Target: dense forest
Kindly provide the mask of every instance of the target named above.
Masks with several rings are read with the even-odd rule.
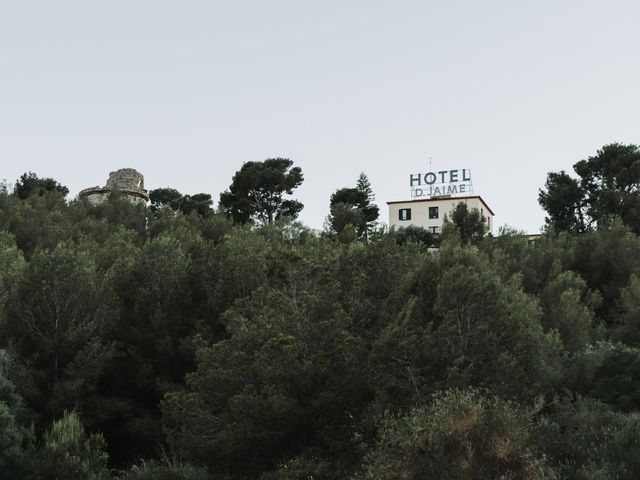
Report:
[[[640,148],[612,143],[575,165],[575,174],[550,172],[538,200],[548,215],[543,235],[534,242],[509,227],[485,236],[481,215],[461,204],[437,238],[417,227],[390,231],[379,225],[373,190],[365,174],[351,187],[339,188],[327,201],[331,211],[319,236],[294,219],[304,206],[290,196],[303,181],[302,171],[286,158],[247,163],[238,171],[215,209],[210,194],[187,195],[169,187],[150,191],[150,206],[134,205],[116,191],[100,206],[68,197],[68,189],[55,180],[28,173],[0,190],[0,479],[73,480],[118,478],[127,480],[464,479],[639,479],[640,471]]]

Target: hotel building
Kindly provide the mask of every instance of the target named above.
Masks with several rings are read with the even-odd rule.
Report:
[[[432,233],[437,234],[441,232],[445,217],[450,218],[453,211],[459,203],[466,203],[469,209],[477,209],[485,219],[487,226],[487,232],[492,233],[494,213],[480,196],[459,196],[443,195],[427,198],[423,198],[407,201],[395,201],[387,202],[389,209],[389,227],[397,229],[412,225],[425,228]]]

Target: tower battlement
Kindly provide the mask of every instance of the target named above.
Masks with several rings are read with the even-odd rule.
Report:
[[[134,203],[140,203],[146,205],[149,200],[148,192],[144,187],[144,176],[136,170],[131,168],[124,168],[110,173],[105,186],[101,187],[97,186],[82,190],[78,195],[82,198],[86,198],[91,203],[95,205],[102,203],[107,200],[110,193],[117,191],[125,198]]]

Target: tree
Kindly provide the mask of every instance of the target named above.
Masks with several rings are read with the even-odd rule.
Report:
[[[365,174],[361,173],[355,188],[342,188],[333,193],[330,200],[330,214],[327,220],[330,230],[340,235],[351,227],[355,232],[357,238],[362,239],[366,241],[379,216],[379,210],[377,206],[372,203],[374,197],[369,181]]]
[[[637,453],[640,446],[640,416],[637,412],[621,413],[598,401],[585,397],[558,398],[546,408],[543,416],[536,423],[533,434],[533,442],[542,448],[550,463],[555,467],[559,478],[569,480],[590,480],[607,479],[634,480],[640,477],[640,458]]]
[[[538,480],[555,478],[552,470],[545,462],[543,455],[530,442],[532,413],[506,401],[483,395],[476,390],[449,390],[437,394],[427,406],[411,410],[408,414],[399,417],[389,416],[383,419],[378,442],[367,458],[362,480],[440,479],[445,480],[471,479],[478,480],[511,479]]]
[[[508,398],[530,401],[538,395],[551,393],[559,375],[563,350],[555,332],[544,333],[540,321],[540,312],[536,300],[522,292],[517,276],[504,283],[498,276],[494,266],[474,248],[444,243],[437,255],[422,260],[416,272],[408,277],[398,295],[402,296],[397,315],[382,331],[372,349],[371,359],[379,402],[397,408],[410,406],[441,389],[471,386],[488,389]]]
[[[197,319],[192,308],[192,298],[189,279],[191,260],[178,235],[185,232],[178,230],[163,234],[144,243],[140,250],[125,254],[125,248],[119,247],[123,255],[110,270],[109,275],[116,294],[120,300],[120,310],[113,331],[126,353],[116,359],[116,367],[103,382],[110,386],[112,392],[126,392],[126,401],[121,408],[115,411],[116,417],[103,431],[110,444],[110,456],[116,465],[123,466],[128,462],[152,455],[163,438],[159,417],[159,403],[165,392],[177,388],[186,373],[193,368],[193,349],[187,338],[195,333],[194,323]]]
[[[592,341],[594,327],[595,311],[601,301],[599,294],[588,291],[586,283],[579,275],[572,271],[568,271],[560,274],[546,285],[540,296],[541,305],[543,309],[543,326],[547,329],[553,329],[557,330],[567,350],[571,352],[576,352]]]
[[[631,412],[640,410],[640,349],[631,347],[619,343],[599,342],[594,345],[590,345],[570,358],[567,363],[565,386],[573,391],[605,403],[619,411]]]
[[[149,191],[149,195],[151,204],[150,208],[155,214],[164,208],[169,208],[175,211],[179,211],[186,215],[194,211],[199,215],[204,217],[213,213],[212,205],[213,201],[210,194],[202,193],[191,195],[184,195],[172,188],[160,188]]]
[[[437,253],[430,250],[431,234],[417,227],[374,233],[376,241],[354,241],[367,238],[367,207],[376,208],[368,179],[362,174],[352,187],[336,193],[332,220],[345,228],[338,234],[317,237],[290,218],[247,221],[265,225],[236,225],[225,215],[211,215],[208,194],[187,196],[169,187],[153,193],[153,213],[113,192],[107,202],[91,207],[83,199],[67,202],[57,190],[20,198],[0,185],[0,479],[101,478],[106,450],[114,478],[184,480],[274,480],[351,478],[363,463],[368,478],[531,478],[549,464],[564,479],[640,478],[640,237],[620,219],[598,220],[596,228],[577,235],[549,230],[533,248],[519,231],[503,230],[495,237],[482,237],[482,216],[463,207],[448,217],[450,237],[441,236]],[[66,411],[78,411],[75,427],[49,427]],[[89,435],[99,431],[107,443],[85,448]]]
[[[99,393],[99,387],[115,355],[115,346],[109,337],[115,316],[115,298],[103,279],[97,271],[95,263],[89,252],[78,247],[62,244],[55,250],[38,252],[32,259],[20,282],[15,287],[15,292],[9,304],[7,320],[0,325],[4,342],[11,342],[19,356],[14,359],[28,366],[30,387],[24,397],[31,407],[37,409],[46,420],[61,414],[65,409],[82,408],[86,411],[87,418],[94,422],[105,420],[101,416],[109,413],[105,399]]]
[[[54,422],[50,430],[44,434],[42,447],[35,458],[31,480],[108,480],[106,445],[102,436],[98,434],[91,434],[87,436],[78,416],[75,412],[65,414],[61,419]]]
[[[296,288],[281,290],[261,288],[249,299],[237,302],[236,306],[225,314],[230,338],[210,345],[202,345],[197,354],[197,370],[187,377],[188,390],[169,393],[163,405],[165,428],[168,433],[170,444],[191,461],[207,464],[218,471],[240,478],[256,478],[310,449],[336,465],[346,460],[357,445],[353,443],[354,431],[370,397],[366,374],[366,354],[362,341],[349,332],[351,321],[339,307],[324,302],[325,290],[316,291],[314,282],[302,277],[296,281]]]
[[[615,220],[609,224],[607,228],[598,229],[570,239],[568,243],[559,250],[555,248],[556,262],[561,260],[567,250],[570,254],[564,263],[563,269],[574,270],[586,281],[589,288],[600,293],[602,297],[601,315],[608,324],[615,324],[619,322],[617,304],[622,290],[628,286],[632,275],[640,273],[640,237],[633,233],[628,226],[623,225],[621,220]],[[561,246],[563,241],[560,237],[558,242]]]
[[[361,172],[356,183],[356,188],[366,194],[366,204],[363,210],[363,216],[366,223],[365,229],[366,227],[364,238],[367,240],[375,226],[375,222],[378,218],[379,214],[379,208],[374,204],[375,198],[371,184],[368,178],[364,172]]]
[[[449,217],[445,216],[444,223],[445,230],[449,224],[458,234],[463,244],[476,244],[480,242],[484,236],[487,230],[486,219],[477,208],[469,209],[466,203],[460,201]]]
[[[544,190],[540,190],[538,200],[540,204],[547,213],[546,222],[548,226],[559,232],[564,231],[575,234],[582,233],[588,229],[586,214],[583,204],[584,202],[584,193],[578,181],[570,176],[564,171],[557,172],[551,172],[548,174]]]
[[[548,174],[545,189],[540,190],[539,202],[548,214],[547,221],[548,226],[559,231],[567,231],[571,233],[581,233],[613,217],[618,217],[636,233],[640,233],[640,147],[633,144],[626,145],[614,143],[605,146],[593,156],[575,163],[573,167],[578,179],[572,178],[563,171],[556,173],[552,172]]]
[[[8,355],[4,350],[0,350],[0,480],[11,480],[24,477],[27,465],[27,456],[23,447],[28,435],[28,431],[19,425],[18,419],[22,405],[22,401],[15,391],[13,384],[6,378],[9,364]]]
[[[356,188],[361,191],[365,193],[367,197],[367,201],[371,204],[375,201],[375,197],[370,181],[365,173],[361,172],[356,183]]]
[[[211,195],[204,193],[199,193],[197,194],[185,196],[181,206],[181,210],[186,216],[192,212],[195,212],[199,215],[204,217],[213,213],[213,210],[211,206],[213,202]]]
[[[36,174],[32,172],[23,173],[19,180],[15,183],[14,194],[21,199],[25,199],[33,195],[41,196],[48,192],[59,192],[64,198],[69,192],[68,188],[60,184],[52,178],[38,178]]]
[[[0,480],[12,480],[18,478],[24,478],[23,476],[26,464],[26,456],[23,449],[24,433],[20,427],[16,424],[15,416],[6,403],[0,399]]]
[[[418,226],[411,225],[409,226],[400,228],[394,232],[394,234],[396,241],[400,246],[408,243],[415,243],[424,245],[428,247],[432,245],[434,241],[434,235],[426,229]]]
[[[16,245],[15,238],[11,235],[4,232],[0,232],[0,326],[5,322],[5,308],[7,303],[11,296],[12,291],[19,283],[26,267],[26,263]]]
[[[205,469],[194,467],[190,465],[186,465],[170,463],[162,463],[154,461],[144,462],[140,465],[133,466],[129,471],[123,472],[115,478],[122,480],[211,480],[211,477]]]
[[[97,205],[91,205],[85,198],[78,202],[79,206],[84,209],[84,215],[90,218],[105,219],[110,225],[121,225],[129,229],[134,230],[141,236],[146,235],[147,220],[146,209],[144,205],[139,203],[132,203],[117,190],[114,190],[109,193],[107,200]]]
[[[0,192],[0,229],[7,231],[15,236],[17,245],[28,259],[37,248],[44,249],[53,249],[59,242],[67,240],[79,232],[78,224],[67,211],[69,207],[62,195],[56,192],[48,192],[42,195],[30,195],[25,199],[21,199],[16,195],[5,195]]]
[[[292,167],[293,161],[283,158],[272,158],[261,162],[246,162],[235,174],[229,189],[220,195],[220,204],[226,215],[232,218],[235,223],[244,224],[254,222],[258,222],[262,224],[271,224],[274,220],[284,217],[296,217],[303,208],[303,204],[295,200],[284,199],[285,194],[290,195],[303,181],[302,170],[298,167]]]
[[[628,284],[625,288],[621,290],[619,298],[617,302],[618,318],[619,324],[615,326],[614,336],[629,345],[640,346],[640,280],[637,275],[633,274],[630,279]]]
[[[259,480],[298,480],[302,479],[327,480],[338,478],[335,470],[328,461],[319,458],[311,454],[304,454],[281,464],[277,470],[265,473],[260,476]]]
[[[355,238],[361,238],[366,230],[365,218],[363,208],[366,203],[366,194],[355,188],[344,188],[338,190],[331,196],[330,205],[330,214],[327,220],[327,223],[330,230],[340,236],[346,234],[348,230],[352,230]]]
[[[171,188],[159,188],[149,191],[150,207],[152,211],[156,212],[163,208],[170,208],[174,210],[178,210],[183,196],[178,190]]]

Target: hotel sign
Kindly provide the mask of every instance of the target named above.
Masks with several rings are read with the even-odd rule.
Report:
[[[410,174],[409,180],[411,189],[411,198],[430,197],[444,195],[469,194],[473,192],[473,188],[470,169],[463,169],[461,170],[445,170],[434,172],[429,172],[422,174]]]

